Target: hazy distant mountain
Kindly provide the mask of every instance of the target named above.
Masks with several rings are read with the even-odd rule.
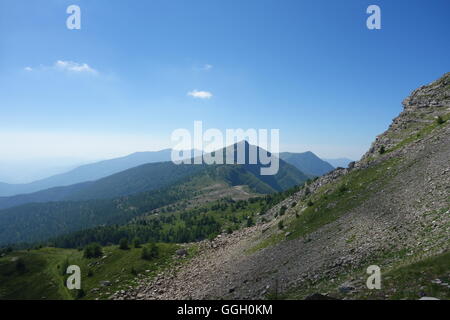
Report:
[[[12,184],[0,183],[0,196],[9,196],[30,193],[55,187],[66,186],[88,181],[94,181],[113,174],[147,163],[151,163],[169,161],[171,157],[171,149],[164,149],[164,150],[152,152],[137,152],[127,156],[80,166],[70,171],[33,182],[25,184]]]
[[[302,172],[312,177],[319,176],[323,175],[335,169],[334,167],[327,162],[323,160],[318,157],[312,152],[308,151],[303,153],[296,153],[284,152],[280,153],[280,158],[294,166]]]
[[[323,160],[328,162],[329,163],[334,167],[336,168],[338,167],[347,168],[349,163],[355,160],[353,160],[346,158],[337,158],[335,159],[323,159]]]
[[[6,159],[0,158],[0,181],[6,184],[28,184],[28,183],[44,179],[48,177],[67,172],[80,166],[85,164],[99,161],[100,160],[85,161],[87,160],[76,158],[52,158],[20,159]]]
[[[94,199],[105,199],[128,195],[157,189],[166,186],[187,176],[194,174],[200,170],[199,166],[189,165],[176,165],[171,162],[166,161],[141,165],[94,181],[90,181],[67,186],[55,187],[27,194],[23,194],[7,197],[0,197],[0,209],[8,208],[28,203],[36,203],[62,201],[74,201]]]
[[[254,192],[266,194],[282,191],[302,183],[308,179],[305,174],[283,160],[279,160],[279,169],[277,174],[264,176],[259,174],[262,164],[216,164],[212,165],[202,164],[195,165],[185,164],[177,165],[169,161],[142,165],[92,182],[83,183],[66,187],[60,187],[31,194],[5,198],[0,202],[9,206],[15,201],[16,207],[0,210],[0,244],[28,241],[37,241],[68,232],[104,224],[112,224],[123,223],[138,214],[144,213],[163,205],[179,200],[205,189],[209,185],[224,183],[231,186],[246,185]],[[248,148],[244,157],[249,158]],[[72,200],[55,202],[52,198],[58,200]],[[18,206],[20,202],[25,205]],[[36,202],[24,204],[31,201]]]
[[[29,203],[37,203],[61,201],[75,201],[97,199],[107,199],[159,189],[188,176],[193,175],[204,169],[205,165],[177,165],[168,160],[164,162],[149,163],[131,168],[94,181],[89,181],[66,186],[60,186],[38,191],[33,193],[22,194],[6,197],[0,197],[0,209],[5,209]],[[238,166],[234,165],[228,166],[223,164],[215,173],[228,183],[235,185],[247,185],[257,193],[268,193],[285,190],[310,178],[291,165],[281,160],[279,171],[276,175],[260,176],[261,164],[246,164]],[[107,164],[112,169],[112,164],[117,160],[122,161],[122,158],[100,162],[98,167],[105,170]],[[248,159],[250,150],[260,149],[245,142],[246,154],[246,163],[249,163]],[[149,159],[144,153],[130,155],[134,158]],[[166,154],[170,159],[170,151],[163,150]],[[114,169],[119,168],[118,164]],[[226,153],[224,148],[224,158]],[[93,164],[94,168],[98,164]]]
[[[166,149],[158,151],[137,152],[124,157],[116,158],[97,162],[80,166],[70,171],[33,182],[25,184],[10,184],[0,182],[0,197],[9,197],[19,195],[16,199],[11,199],[11,205],[23,201],[18,199],[24,199],[29,197],[21,195],[43,191],[40,195],[34,195],[30,197],[32,198],[36,196],[43,199],[52,199],[55,190],[48,191],[47,189],[72,185],[100,179],[128,169],[149,163],[162,162],[171,160],[171,149]],[[333,169],[329,164],[319,158],[313,152],[297,153],[293,153],[285,152],[280,154],[281,159],[292,165],[310,177],[323,175]],[[7,202],[0,200],[0,207]],[[43,195],[51,195],[51,197],[46,196],[40,197]]]

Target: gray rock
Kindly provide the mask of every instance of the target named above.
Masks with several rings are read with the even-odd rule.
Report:
[[[177,255],[180,256],[186,256],[188,252],[187,251],[187,250],[183,248],[184,249],[178,249],[176,252]]]
[[[342,293],[349,293],[355,290],[355,287],[350,283],[346,283],[342,284],[339,288],[339,291]]]

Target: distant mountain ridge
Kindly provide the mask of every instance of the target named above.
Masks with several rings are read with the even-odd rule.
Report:
[[[338,168],[338,167],[347,168],[349,163],[355,161],[347,158],[336,158],[334,159],[322,159],[332,165],[333,167]]]
[[[0,210],[29,203],[41,203],[53,201],[75,201],[97,199],[107,199],[155,190],[166,186],[188,176],[193,175],[203,170],[206,165],[177,165],[169,161],[163,162],[149,163],[128,169],[94,181],[90,181],[67,186],[55,187],[27,194],[22,194],[9,197],[0,197]],[[262,166],[258,164],[247,164],[229,167],[224,165],[216,170],[222,178],[233,185],[247,185],[259,193],[270,193],[284,190],[310,178],[286,162],[280,160],[280,172],[274,175],[261,176],[259,171]],[[246,163],[248,163],[248,156],[250,148],[257,148],[246,143]]]
[[[313,152],[307,151],[309,152],[298,153],[284,152],[280,153],[280,158],[289,163],[293,165],[298,169],[304,173],[312,177],[321,176],[335,169],[332,165],[316,156]]]
[[[208,185],[223,182],[230,186],[247,185],[254,193],[267,194],[286,190],[307,181],[308,177],[293,166],[278,158],[279,162],[278,174],[272,175],[260,175],[260,170],[263,165],[259,161],[255,164],[183,164],[177,165],[171,162],[163,162],[141,165],[96,181],[65,187],[54,188],[29,195],[16,196],[16,206],[8,209],[0,210],[0,244],[29,241],[37,241],[68,232],[110,223],[123,223],[138,214],[152,210],[160,205],[166,205],[193,195],[205,189]],[[48,198],[50,195],[56,199],[65,201],[55,201]],[[3,201],[11,201],[11,198],[4,198]],[[248,158],[249,152],[244,156]]]
[[[70,171],[33,182],[25,184],[10,184],[0,182],[0,197],[30,193],[55,187],[67,186],[89,181],[94,181],[119,172],[147,163],[170,161],[171,149],[165,149],[159,151],[137,152],[124,157],[116,158],[93,163],[80,166]]]
[[[188,165],[176,165],[171,162],[159,162],[146,164],[123,171],[95,181],[85,182],[67,186],[56,187],[27,194],[16,195],[9,197],[0,197],[0,210],[29,203],[40,203],[60,201],[77,201],[97,199],[108,199],[123,196],[159,189],[183,178],[194,174],[201,170],[200,166]]]
[[[77,184],[98,180],[106,177],[144,164],[169,161],[171,160],[171,148],[158,151],[137,152],[124,157],[116,158],[83,165],[67,172],[26,184],[11,184],[0,182],[0,203],[2,203],[2,197],[8,197],[17,196],[16,200],[12,200],[11,204],[18,202],[18,200],[25,197],[21,195],[43,191],[48,194],[52,193],[56,190],[49,191],[48,189],[52,189],[58,187],[71,186]],[[280,158],[293,165],[302,172],[311,177],[322,175],[334,169],[324,161],[311,152],[297,153],[284,152],[280,154]],[[190,155],[193,156],[193,150]]]

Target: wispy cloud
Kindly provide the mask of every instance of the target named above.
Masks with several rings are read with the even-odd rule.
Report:
[[[98,75],[99,72],[86,63],[79,63],[72,61],[58,60],[51,66],[46,66],[42,65],[38,67],[32,67],[28,66],[23,69],[28,72],[47,70],[54,70],[62,72],[75,73],[81,73],[94,75]]]
[[[202,91],[194,90],[189,92],[188,91],[188,96],[189,96],[200,99],[208,99],[212,98],[213,94],[212,93],[207,91]]]
[[[84,63],[79,63],[71,61],[67,61],[59,60],[54,64],[54,68],[63,71],[78,73],[85,73],[98,74],[98,71],[89,66],[88,64]]]

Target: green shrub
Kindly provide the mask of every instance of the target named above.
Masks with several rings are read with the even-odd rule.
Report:
[[[437,116],[436,119],[436,123],[439,125],[443,124],[444,122],[445,124],[445,120],[441,117],[443,116]]]
[[[344,193],[344,192],[348,191],[348,187],[345,185],[343,184],[339,186],[338,190],[340,193]]]
[[[61,271],[60,269],[62,275],[66,275],[67,268],[68,268],[70,264],[69,263],[68,259],[65,259],[62,265]]]
[[[382,145],[379,150],[379,154],[381,155],[385,153],[386,151],[385,147],[386,146]]]
[[[282,220],[281,219],[278,223],[278,227],[281,231],[284,227],[284,224]]]
[[[138,273],[134,267],[133,265],[131,268],[131,274],[134,274],[132,275],[137,276]]]
[[[311,192],[309,188],[310,187],[305,187],[305,191],[304,192],[305,196],[309,195]]]
[[[280,216],[284,215],[287,209],[287,208],[284,204],[280,209],[279,214]]]
[[[141,255],[142,259],[147,260],[151,260],[159,257],[159,247],[153,242],[149,244],[149,245],[144,247]]]
[[[307,206],[311,207],[311,206],[315,205],[314,204],[310,198],[307,203]]]
[[[26,270],[26,266],[24,260],[22,258],[18,258],[16,261],[15,265],[15,269],[20,273],[24,273]]]
[[[81,290],[77,290],[77,299],[80,299],[84,297],[85,295],[85,293],[83,289],[79,289]]]
[[[119,243],[119,248],[122,250],[128,250],[129,248],[128,243],[128,239],[126,238],[122,238]]]
[[[134,248],[141,248],[141,243],[139,238],[134,238],[133,240],[133,244]]]
[[[84,257],[89,259],[92,258],[96,258],[102,256],[102,247],[97,243],[92,243],[88,245],[87,245],[84,250]]]

